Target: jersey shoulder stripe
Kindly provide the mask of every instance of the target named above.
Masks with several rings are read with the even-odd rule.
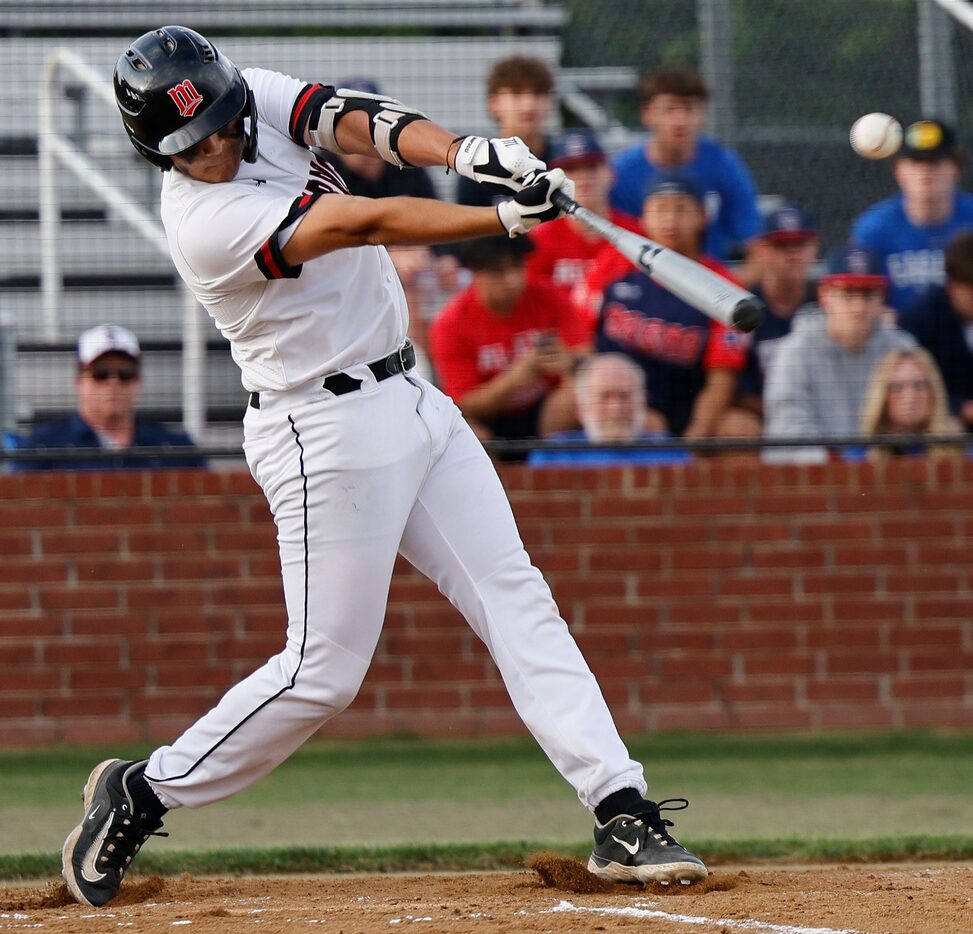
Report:
[[[272,234],[254,254],[254,261],[264,277],[269,280],[289,278],[297,278],[301,275],[303,264],[291,266],[283,258],[279,240],[279,233],[293,224],[305,214],[320,195],[316,194],[305,194],[294,200],[288,213]]]
[[[306,147],[305,132],[310,120],[316,122],[321,108],[325,102],[334,96],[334,87],[316,83],[305,85],[295,99],[288,122],[289,133],[293,141],[302,147]]]

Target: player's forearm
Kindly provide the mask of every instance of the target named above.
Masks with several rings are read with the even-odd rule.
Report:
[[[465,416],[482,420],[489,420],[501,414],[507,410],[516,393],[523,385],[522,378],[512,369],[508,369],[485,383],[468,392],[457,402]]]
[[[410,165],[420,167],[446,166],[453,168],[451,159],[447,164],[447,153],[457,134],[451,132],[432,121],[423,119],[411,123],[404,127],[398,138],[398,149],[401,155]],[[337,126],[336,137],[344,152],[366,155],[377,155],[369,130],[369,119],[365,113],[349,113]]]
[[[329,195],[320,199],[310,210],[282,250],[285,261],[294,266],[334,250],[365,245],[415,245],[443,243],[483,236],[494,236],[506,233],[494,208],[465,206],[428,199],[397,197],[374,199],[337,195]]]

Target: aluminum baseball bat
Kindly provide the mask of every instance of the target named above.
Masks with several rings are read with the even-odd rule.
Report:
[[[746,332],[754,331],[764,319],[765,307],[756,296],[713,272],[700,264],[653,241],[624,229],[580,205],[561,191],[555,191],[552,196],[553,203],[564,212],[575,217],[606,240],[637,267],[673,294],[715,320]]]

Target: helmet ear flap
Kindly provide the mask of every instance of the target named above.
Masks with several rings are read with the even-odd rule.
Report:
[[[155,152],[148,148],[137,139],[132,130],[127,124],[123,124],[130,141],[137,152],[143,157],[164,171],[170,170],[173,165],[170,158]]]
[[[258,151],[258,115],[253,92],[249,85],[245,85],[247,89],[247,105],[245,109],[245,114],[249,120],[248,138],[243,153],[243,160],[251,164],[256,162]]]

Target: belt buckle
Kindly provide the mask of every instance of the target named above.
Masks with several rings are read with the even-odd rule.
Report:
[[[407,339],[403,345],[392,355],[386,360],[386,367],[389,373],[393,375],[400,373],[406,373],[414,362],[414,352],[411,340]]]

